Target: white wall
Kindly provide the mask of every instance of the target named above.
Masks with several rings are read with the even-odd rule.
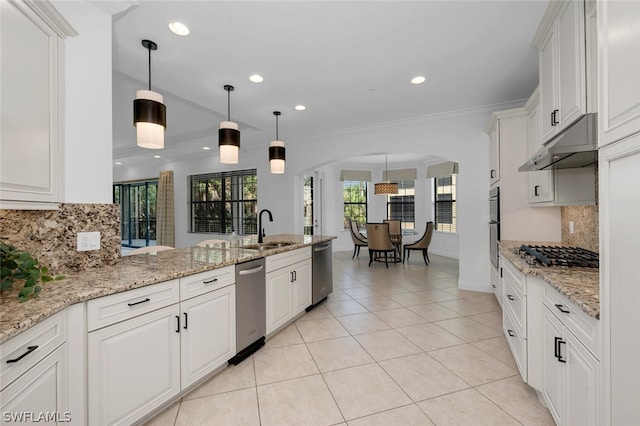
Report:
[[[79,34],[65,40],[65,137],[64,146],[65,156],[64,201],[71,203],[112,203],[112,79],[112,32],[111,15],[91,3],[83,1],[66,1],[54,0],[53,4]]]
[[[191,174],[205,173],[233,169],[258,168],[258,184],[259,209],[268,208],[273,212],[274,222],[265,224],[266,235],[277,233],[302,233],[302,175],[318,169],[325,174],[324,197],[324,234],[340,236],[335,249],[353,250],[349,238],[343,229],[342,218],[342,190],[338,177],[341,163],[346,159],[381,153],[415,153],[421,158],[436,158],[458,161],[460,170],[458,178],[458,235],[435,235],[432,252],[460,257],[459,288],[489,291],[488,210],[488,136],[483,132],[491,111],[502,108],[495,108],[442,116],[420,118],[337,134],[287,142],[287,172],[283,175],[269,174],[266,150],[241,151],[240,164],[230,167],[219,164],[217,154],[213,153],[196,161],[160,162],[146,167],[115,166],[114,181],[122,181],[158,177],[160,170],[173,170],[176,188],[176,247],[191,246],[210,235],[188,234],[188,198],[186,177]],[[372,207],[381,218],[384,210],[375,199]],[[415,218],[418,225],[431,219],[426,211],[422,217]],[[429,185],[425,181],[423,190],[425,200],[431,197]],[[426,167],[418,172],[424,177]]]

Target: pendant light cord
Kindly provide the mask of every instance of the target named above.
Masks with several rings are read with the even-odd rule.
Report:
[[[148,48],[148,75],[149,87],[149,91],[151,91],[151,45],[149,45]]]
[[[228,119],[227,121],[231,122],[230,117],[230,90],[227,90],[228,96]]]
[[[276,141],[279,140],[278,131],[278,115],[276,115]]]

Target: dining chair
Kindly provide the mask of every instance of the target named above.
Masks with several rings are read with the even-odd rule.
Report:
[[[139,254],[152,253],[174,249],[174,247],[159,245],[154,245],[156,246],[151,246],[141,247],[133,250],[126,255],[135,255]]]
[[[395,254],[396,248],[392,242],[389,235],[389,224],[385,223],[367,223],[367,240],[370,259],[369,266],[370,266],[374,259],[374,254],[384,253],[385,264],[388,269],[388,253],[392,251],[395,260]]]
[[[395,246],[397,250],[397,259],[400,260],[402,243],[402,237],[401,220],[391,219],[385,219],[382,223],[389,223],[389,232],[390,238],[392,242]]]
[[[421,238],[417,241],[413,243],[404,245],[403,252],[403,262],[409,259],[411,249],[412,250],[418,250],[422,251],[424,261],[427,267],[430,261],[428,254],[428,248],[430,244],[432,238],[434,226],[433,221],[428,221],[425,232]]]
[[[350,221],[350,232],[352,240],[354,244],[354,252],[352,256],[352,260],[357,254],[359,256],[360,247],[367,247],[367,238],[359,232],[356,221]]]

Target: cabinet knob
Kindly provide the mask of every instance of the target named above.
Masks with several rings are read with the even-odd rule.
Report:
[[[534,188],[534,196],[540,196],[540,195],[539,191],[540,187],[539,185],[535,185]]]
[[[495,171],[493,168],[490,172],[490,178],[495,178]]]
[[[557,118],[557,113],[558,115],[559,111],[560,110],[556,109],[551,113],[551,126],[555,126],[559,124],[559,122]]]

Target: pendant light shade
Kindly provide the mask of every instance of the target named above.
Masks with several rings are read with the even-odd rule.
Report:
[[[271,173],[278,174],[283,174],[285,171],[285,149],[284,142],[280,141],[278,135],[278,118],[282,113],[278,111],[274,111],[273,114],[276,118],[276,140],[271,142],[269,148],[269,155],[270,169]]]
[[[157,50],[157,44],[149,40],[142,40],[142,45],[148,50],[149,66],[149,83],[148,90],[138,90],[134,102],[134,126],[136,127],[137,139],[137,145],[143,148],[152,149],[164,149],[164,133],[166,129],[166,107],[163,103],[163,97],[158,93],[151,90],[151,50]]]
[[[374,186],[374,193],[377,195],[398,194],[398,183],[384,182],[382,183],[376,183]],[[388,175],[387,164],[387,154],[385,154],[385,175],[389,176]]]
[[[220,162],[224,164],[237,164],[239,160],[240,138],[240,134],[237,123],[231,122],[230,119],[230,92],[234,90],[234,86],[226,85],[224,87],[228,94],[228,121],[220,122],[219,135]]]

